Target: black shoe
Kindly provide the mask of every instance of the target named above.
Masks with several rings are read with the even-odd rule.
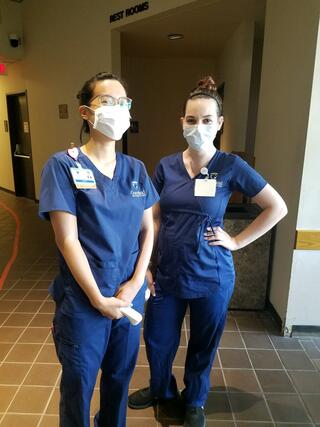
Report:
[[[183,422],[185,413],[185,403],[178,390],[175,397],[168,399],[157,399],[158,406],[157,419],[162,420],[172,419],[173,420],[179,420],[179,426]]]
[[[204,415],[204,410],[202,407],[198,407],[186,406],[184,422],[183,426],[186,427],[205,427],[206,423],[205,414]]]
[[[129,408],[134,409],[144,409],[154,405],[156,401],[156,398],[152,395],[150,387],[146,387],[148,388],[143,388],[131,394],[128,399],[128,404]]]

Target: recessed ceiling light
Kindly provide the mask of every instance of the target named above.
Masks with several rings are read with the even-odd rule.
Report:
[[[184,38],[184,35],[182,34],[172,33],[174,34],[169,34],[168,37],[169,40],[176,40]]]

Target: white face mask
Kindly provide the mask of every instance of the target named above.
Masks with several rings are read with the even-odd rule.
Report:
[[[219,129],[218,124],[212,124],[208,125],[202,124],[194,125],[190,126],[186,125],[183,126],[183,135],[187,142],[190,147],[191,148],[196,151],[205,150],[211,146],[214,140]]]
[[[93,127],[104,135],[115,141],[120,140],[125,132],[130,126],[130,119],[131,117],[128,108],[121,106],[117,104],[113,106],[103,106],[99,107],[95,110],[93,110],[89,107],[95,114],[95,119],[93,124],[92,122]]]

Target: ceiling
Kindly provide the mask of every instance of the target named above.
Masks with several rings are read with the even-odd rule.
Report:
[[[256,21],[258,35],[263,36],[265,9],[265,0],[198,0],[192,3],[149,18],[116,28],[121,31],[121,44],[123,56],[143,57],[213,57],[219,54],[227,40],[242,21],[251,20]],[[170,41],[167,36],[172,33],[183,33],[184,39]]]

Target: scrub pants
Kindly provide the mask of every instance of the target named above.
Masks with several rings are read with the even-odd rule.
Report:
[[[95,418],[95,427],[125,427],[128,390],[129,383],[134,369],[139,349],[140,335],[140,326],[132,326],[126,317],[113,321],[103,316],[95,309],[89,309],[85,312],[66,314],[62,308],[64,301],[57,306],[53,324],[53,333],[57,354],[62,366],[62,374],[60,386],[60,427],[90,427],[90,404],[99,368],[102,372],[100,384],[100,410]],[[133,301],[133,307],[140,312],[143,313],[145,287],[143,286]]]
[[[210,387],[210,373],[214,358],[225,324],[230,297],[232,292],[229,284],[229,289],[219,290],[209,297],[190,299],[184,299],[162,292],[158,290],[155,297],[149,299],[146,311],[144,327],[144,337],[151,375],[150,384],[152,394],[156,397],[166,399],[175,398],[177,391],[177,386],[175,378],[172,373],[172,365],[180,343],[181,327],[188,305],[190,310],[190,334],[185,365],[184,383],[185,387],[183,394],[186,405],[190,406],[201,407],[205,405]]]

